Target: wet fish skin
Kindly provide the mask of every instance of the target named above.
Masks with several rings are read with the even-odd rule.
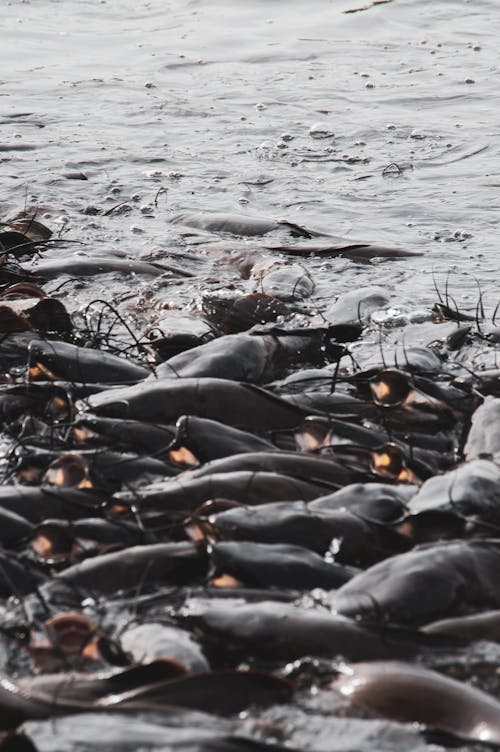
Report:
[[[36,365],[39,361],[59,379],[86,383],[136,383],[150,374],[150,370],[131,361],[103,351],[74,345],[60,340],[46,339],[30,332],[10,334],[0,342],[0,353],[3,367]]]
[[[67,258],[42,260],[32,265],[26,270],[39,278],[51,279],[64,275],[80,277],[85,276],[92,276],[109,273],[128,274],[136,274],[157,277],[172,271],[181,276],[194,276],[187,272],[171,265],[160,264],[114,257],[104,258],[106,257],[96,258],[80,256],[74,256]]]
[[[160,659],[168,659],[177,661],[188,672],[200,672],[209,671],[209,664],[200,647],[189,632],[173,626],[153,621],[147,621],[142,623],[128,625],[120,634],[119,639],[122,650],[130,655],[135,663],[147,663]]]
[[[218,647],[223,656],[231,645],[236,653],[279,661],[288,661],[305,656],[330,657],[341,656],[348,660],[376,660],[414,657],[425,649],[442,648],[443,641],[430,639],[415,632],[388,628],[373,629],[348,618],[271,600],[247,604],[194,604],[184,609],[183,618],[187,624],[200,630],[215,651]]]
[[[210,545],[210,556],[217,573],[230,575],[250,586],[281,587],[307,590],[315,588],[334,589],[348,581],[359,570],[339,564],[327,562],[319,555],[299,545],[258,543],[247,541],[228,542],[224,541]]]
[[[346,667],[333,685],[336,690],[348,697],[350,702],[383,717],[402,722],[420,723],[431,729],[451,734],[459,738],[495,744],[500,744],[500,703],[493,697],[478,689],[414,664],[391,661],[383,663],[361,663]]]
[[[248,432],[240,430],[216,421],[191,415],[180,416],[176,426],[176,436],[170,448],[177,448],[183,446],[187,447],[201,463],[246,452],[265,451],[275,450],[274,445],[269,441]]]
[[[399,535],[387,526],[363,520],[349,509],[330,510],[313,508],[315,502],[289,502],[285,501],[263,504],[250,508],[244,507],[237,507],[210,516],[210,525],[223,540],[250,541],[264,543],[297,545],[323,555],[329,551],[333,540],[338,542],[338,550],[335,556],[336,562],[353,566],[369,566],[394,554],[403,552],[412,547],[412,541],[408,537]]]
[[[75,674],[68,676],[58,674],[12,680],[4,674],[0,676],[0,730],[14,729],[27,720],[44,719],[82,712],[106,712],[110,710],[125,712],[157,712],[168,711],[173,706],[180,708],[190,708],[223,715],[231,715],[254,705],[263,707],[290,700],[293,690],[291,682],[262,671],[238,671],[232,670],[194,674],[182,678],[169,677],[171,670],[167,664],[159,662],[133,668],[111,675]]]
[[[312,483],[336,489],[360,479],[364,479],[361,471],[353,470],[337,462],[331,457],[326,458],[311,454],[291,452],[275,449],[274,451],[246,452],[206,463],[201,467],[184,474],[183,479],[194,478],[201,478],[209,474],[253,470],[277,473]]]
[[[52,584],[56,591],[58,582],[73,588],[82,593],[112,593],[118,590],[130,590],[139,587],[143,588],[163,584],[190,584],[193,580],[202,579],[206,572],[206,555],[190,542],[161,543],[133,546],[117,552],[99,555],[69,567],[47,582],[43,590],[49,598]]]
[[[273,472],[259,471],[253,469],[230,472],[212,473],[199,478],[195,477],[186,478],[184,473],[178,478],[169,479],[145,486],[133,492],[124,491],[114,494],[113,501],[119,504],[137,504],[142,511],[149,513],[153,521],[155,512],[159,515],[178,519],[180,515],[189,511],[193,511],[207,500],[221,498],[230,499],[250,506],[257,505],[269,500],[286,500],[291,499],[310,500],[324,494],[324,486]]]
[[[174,356],[156,367],[155,372],[149,377],[149,381],[166,378],[186,378],[209,377],[236,381],[260,383],[273,377],[273,358],[278,347],[277,342],[271,337],[260,337],[247,334],[233,334],[220,337]]]
[[[88,517],[89,513],[95,512],[102,504],[102,495],[96,494],[90,490],[77,489],[65,487],[48,487],[13,485],[0,486],[0,507],[20,515],[31,523],[37,524],[48,518],[62,518],[71,520],[83,517]]]
[[[472,421],[463,452],[466,460],[481,459],[490,458],[500,463],[500,399],[491,396],[487,396],[482,405],[480,405],[472,415]]]
[[[160,421],[166,423],[175,422],[181,415],[190,414],[219,421],[236,428],[261,431],[283,429],[296,427],[304,417],[304,412],[262,388],[249,384],[214,378],[186,378],[180,379],[161,379],[142,382],[132,387],[118,388],[90,396],[83,407],[100,416],[132,419],[156,423]]]
[[[351,580],[338,590],[332,600],[332,607],[337,613],[365,620],[381,623],[391,623],[410,626],[421,626],[437,619],[459,615],[468,609],[500,608],[500,587],[496,573],[500,565],[500,540],[477,539],[469,541],[441,542],[420,547],[414,550],[394,556],[374,565]]]

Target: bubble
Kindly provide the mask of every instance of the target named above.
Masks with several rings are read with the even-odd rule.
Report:
[[[402,313],[400,309],[394,307],[383,310],[376,311],[371,314],[371,322],[378,325],[382,324],[389,327],[395,327],[404,326],[406,322],[406,317],[404,313]]]
[[[334,136],[334,134],[331,130],[328,124],[324,122],[317,122],[312,125],[309,129],[309,135],[313,138],[320,139],[325,138],[329,138]]]

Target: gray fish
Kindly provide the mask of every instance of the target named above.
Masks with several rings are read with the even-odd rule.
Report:
[[[448,733],[463,739],[496,744],[500,744],[500,703],[494,698],[474,687],[457,681],[417,665],[392,661],[355,664],[344,669],[343,675],[332,685],[354,705],[391,720],[424,724],[429,729]]]

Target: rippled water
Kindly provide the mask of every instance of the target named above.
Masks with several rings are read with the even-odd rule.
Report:
[[[133,2],[129,0],[10,0],[2,10],[0,62],[0,143],[31,150],[1,152],[2,172],[0,202],[16,209],[35,203],[69,237],[86,241],[83,253],[113,253],[160,258],[181,244],[177,230],[166,223],[172,212],[187,208],[237,212],[273,218],[286,218],[356,239],[397,244],[424,252],[423,258],[361,267],[349,262],[309,262],[324,298],[352,286],[380,280],[396,291],[401,304],[427,304],[435,299],[431,276],[433,269],[441,289],[451,269],[450,287],[458,302],[473,307],[477,298],[476,276],[494,306],[494,280],[499,267],[496,245],[499,183],[497,22],[499,14],[496,2],[457,0],[397,0],[352,14],[343,11],[365,5],[364,0],[227,2],[214,0]],[[92,217],[81,214],[87,206],[107,210],[123,201],[132,205],[129,213]],[[196,287],[170,293],[175,297],[196,298]],[[93,279],[88,298],[107,288]],[[88,181],[67,179],[63,175],[83,171]]]

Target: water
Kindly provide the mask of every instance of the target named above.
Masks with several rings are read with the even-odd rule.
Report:
[[[350,238],[397,244],[424,252],[423,258],[361,267],[350,262],[308,263],[318,285],[318,304],[353,286],[381,281],[398,294],[399,303],[427,305],[435,300],[431,271],[442,289],[450,272],[450,287],[459,304],[473,307],[477,298],[476,277],[492,306],[496,303],[494,285],[498,265],[496,247],[499,176],[498,122],[497,7],[494,2],[397,0],[354,14],[341,11],[363,5],[362,0],[263,2],[241,4],[203,0],[198,2],[38,0],[32,3],[10,0],[2,10],[0,64],[0,144],[35,147],[30,151],[3,151],[0,202],[6,211],[37,204],[48,224],[87,244],[80,250],[88,254],[116,253],[159,260],[183,244],[178,229],[168,226],[169,215],[181,209],[217,210],[298,221]],[[78,294],[82,302],[107,290],[96,278]],[[168,290],[173,300],[196,301],[198,289]],[[106,212],[124,201],[127,205],[104,217],[81,214],[89,206]],[[67,179],[63,175],[83,171],[88,181]],[[131,286],[115,281],[116,297]],[[137,292],[150,284],[137,279]],[[200,274],[210,277],[211,266],[204,267]]]

